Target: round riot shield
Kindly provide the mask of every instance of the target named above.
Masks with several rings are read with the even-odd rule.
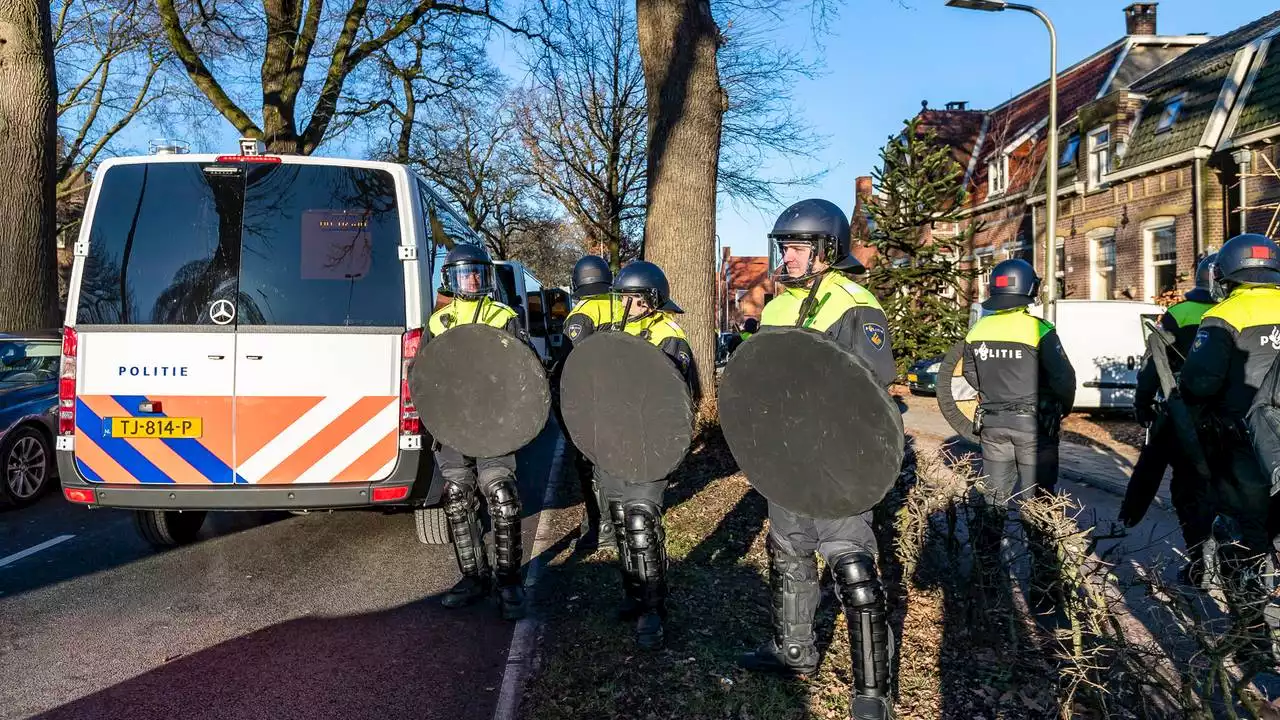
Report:
[[[979,403],[978,393],[964,377],[963,356],[964,340],[954,345],[947,353],[941,363],[937,374],[936,391],[937,400],[941,413],[958,435],[970,442],[976,444],[980,442],[974,428],[974,419]]]
[[[790,511],[815,518],[841,518],[860,514],[874,507],[891,488],[899,473],[904,453],[904,435],[900,409],[860,358],[823,335],[808,329],[786,328],[755,334],[734,352],[725,370],[718,394],[721,423],[729,447],[753,487],[772,502]]]
[[[633,483],[662,480],[678,466],[687,452],[692,439],[693,409],[686,383],[669,357],[647,341],[621,332],[597,332],[575,345],[566,362],[560,383],[560,404],[567,431],[575,446],[607,475]]]
[[[550,408],[550,394],[543,366],[531,348],[517,338],[502,330],[482,324],[468,324],[458,326],[431,339],[419,351],[409,371],[410,394],[424,427],[437,440],[466,456],[481,458],[502,456],[516,451],[534,439],[545,425]]]

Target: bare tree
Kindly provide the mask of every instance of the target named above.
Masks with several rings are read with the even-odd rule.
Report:
[[[67,205],[73,212],[59,212],[59,233],[78,223],[92,168],[110,151],[122,130],[172,94],[174,85],[166,72],[171,55],[167,44],[159,36],[161,27],[150,10],[149,0],[59,0],[52,9],[52,35],[59,92],[57,110],[59,140],[56,169],[57,197],[60,207]]]
[[[598,0],[568,5],[548,17],[550,45],[530,61],[532,87],[522,95],[518,117],[521,138],[527,154],[527,170],[591,238],[590,250],[608,258],[615,269],[641,253],[646,166],[645,155],[646,111],[644,101],[644,79],[639,58],[634,17],[622,0]]]
[[[0,158],[0,269],[0,329],[24,329],[53,326],[56,322],[57,292],[53,236],[55,225],[55,186],[56,90],[53,68],[53,48],[48,0],[0,0],[0,113],[0,124],[7,149]]]
[[[262,138],[272,152],[310,154],[344,124],[334,125],[348,80],[361,67],[414,27],[439,16],[451,15],[481,18],[516,33],[531,34],[497,17],[490,0],[464,0],[458,4],[429,0],[346,0],[326,6],[324,0],[221,0],[218,4],[199,0],[156,0],[166,36],[193,83],[223,117],[245,136]],[[255,99],[261,106],[261,124],[245,108]],[[313,58],[327,63],[322,71],[312,66]],[[257,67],[256,79],[247,71]]]

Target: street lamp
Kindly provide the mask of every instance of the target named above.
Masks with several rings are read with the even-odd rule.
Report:
[[[1056,235],[1058,175],[1057,155],[1058,149],[1056,47],[1056,31],[1048,16],[1035,7],[998,0],[947,0],[946,5],[950,7],[991,12],[1017,10],[1031,13],[1038,17],[1048,29],[1050,44],[1049,105],[1047,150],[1046,155],[1047,212],[1045,248],[1047,287],[1046,319],[1050,322],[1056,322],[1055,301],[1057,297],[1056,265],[1057,261]]]

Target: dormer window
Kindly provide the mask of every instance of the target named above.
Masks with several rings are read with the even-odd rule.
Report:
[[[1177,121],[1185,97],[1185,93],[1176,95],[1167,101],[1162,111],[1155,130],[1158,133],[1171,129]]]
[[[1008,186],[1009,162],[1009,155],[1006,153],[1002,153],[988,163],[988,194],[992,196],[1004,193]]]
[[[1080,139],[1078,134],[1073,133],[1067,140],[1059,163],[1059,167],[1066,167],[1070,165],[1075,161],[1078,149]]]
[[[1111,171],[1111,140],[1108,126],[1102,126],[1089,132],[1087,141],[1088,155],[1088,186],[1091,190],[1101,185],[1105,175]]]

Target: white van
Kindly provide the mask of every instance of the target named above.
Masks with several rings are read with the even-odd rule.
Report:
[[[207,511],[384,507],[416,508],[423,542],[448,542],[439,507],[442,485],[407,390],[406,370],[420,343],[422,326],[437,302],[439,262],[452,244],[482,242],[419,177],[403,166],[380,162],[264,154],[249,140],[238,155],[171,154],[108,159],[95,176],[74,256],[65,323],[60,384],[57,453],[65,497],[74,503],[136,509],[140,530],[151,543],[164,546],[192,541]]]
[[[1137,385],[1137,375],[1145,349],[1146,334],[1143,324],[1144,319],[1157,320],[1166,309],[1158,304],[1123,300],[1056,300],[1056,329],[1076,374],[1077,386],[1074,406],[1076,410],[1132,409]],[[975,303],[970,310],[970,327],[981,317],[991,313]],[[1044,306],[1038,303],[1030,307],[1031,314],[1044,318]]]

